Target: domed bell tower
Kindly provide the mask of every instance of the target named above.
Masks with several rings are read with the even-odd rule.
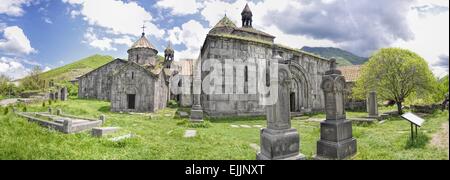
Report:
[[[241,14],[242,18],[242,27],[251,28],[252,28],[252,17],[253,15],[251,10],[250,9],[248,4],[247,3],[244,9]]]
[[[133,62],[143,66],[148,66],[155,67],[156,65],[158,52],[154,46],[149,42],[145,36],[145,26],[143,26],[143,32],[139,40],[134,43],[131,48],[127,51],[129,56],[128,57],[129,62]]]
[[[165,58],[164,62],[165,68],[169,68],[170,70],[173,60],[174,62],[174,50],[170,41],[169,41],[168,45],[164,52],[165,54]]]

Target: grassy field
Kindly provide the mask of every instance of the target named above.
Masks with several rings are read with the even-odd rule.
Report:
[[[39,75],[41,79],[49,80],[53,79],[57,82],[62,81],[67,81],[72,80],[77,77],[93,70],[110,62],[114,59],[112,56],[102,55],[94,55],[78,60],[71,63],[51,70],[46,72],[42,73]]]
[[[52,103],[52,107],[62,109],[66,113],[91,118],[96,118],[101,114],[105,114],[107,118],[106,126],[113,126],[122,127],[124,132],[136,134],[134,138],[118,142],[112,142],[105,138],[93,138],[87,133],[67,135],[32,124],[23,119],[17,117],[11,112],[5,115],[3,108],[0,112],[0,159],[165,159],[173,160],[178,159],[188,160],[195,159],[234,159],[255,160],[255,151],[250,144],[259,144],[259,129],[252,125],[265,125],[265,117],[253,118],[210,119],[207,128],[192,128],[182,124],[183,120],[175,116],[177,109],[166,109],[153,114],[151,119],[148,115],[109,113],[109,102],[73,99],[67,102]],[[408,142],[409,136],[409,123],[398,118],[393,118],[381,124],[377,123],[371,125],[363,124],[353,126],[353,132],[358,144],[358,154],[352,159],[448,159],[448,148],[435,148],[430,145],[430,137],[441,129],[443,123],[448,122],[448,111],[436,113],[426,117],[426,122],[421,130],[419,143],[412,145]],[[313,156],[316,149],[316,142],[319,137],[319,123],[317,119],[323,118],[324,114],[318,114],[310,117],[294,118],[292,122],[293,126],[299,130],[301,138],[301,152],[309,158]],[[26,107],[28,111],[46,111],[48,107],[42,107],[42,103]],[[193,138],[184,138],[183,133],[189,129],[197,129],[197,136]],[[235,128],[230,125],[250,125],[252,128]],[[364,115],[364,113],[355,113],[349,112],[348,116],[352,117]]]

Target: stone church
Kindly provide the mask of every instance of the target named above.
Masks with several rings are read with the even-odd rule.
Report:
[[[265,61],[271,60],[275,57],[288,61],[293,79],[290,96],[291,112],[297,112],[302,113],[316,111],[322,111],[324,108],[324,97],[320,87],[322,76],[330,68],[330,60],[320,57],[297,49],[274,43],[275,37],[267,33],[261,31],[253,27],[253,14],[250,8],[247,4],[241,14],[242,18],[242,26],[239,27],[225,15],[208,33],[200,52],[200,62],[204,63],[210,59],[220,60],[222,64],[227,60],[232,59],[241,59],[249,66],[253,64],[246,59],[265,59]],[[200,99],[203,110],[206,114],[213,117],[228,116],[252,116],[265,114],[265,108],[259,104],[259,94],[215,94],[211,95],[202,93]],[[256,73],[250,73],[246,70],[243,74],[233,73],[234,79],[245,79],[245,84],[244,91],[253,88],[251,84],[247,83],[247,79],[254,78]],[[225,79],[225,73],[211,73],[202,69],[201,74],[202,81],[207,76],[215,75]],[[219,91],[225,92],[225,88],[221,85],[217,85],[211,88],[216,92]],[[236,93],[236,84],[231,91]]]
[[[165,51],[164,60],[158,60],[158,52],[150,42],[145,38],[145,33],[128,51],[128,60],[117,59],[80,77],[79,78],[79,98],[90,98],[111,101],[111,110],[117,112],[128,112],[132,111],[141,112],[153,112],[162,108],[166,107],[169,98],[176,99],[184,106],[192,106],[195,101],[194,95],[184,94],[174,96],[170,94],[169,81],[174,75],[181,75],[191,80],[176,84],[184,84],[182,88],[193,89],[193,79],[200,77],[201,81],[207,76],[211,76],[211,73],[195,64],[202,64],[211,59],[215,59],[223,63],[230,59],[242,59],[247,66],[255,65],[246,60],[251,58],[264,59],[268,61],[275,57],[288,61],[293,79],[290,96],[291,111],[300,113],[316,111],[322,111],[324,107],[324,97],[320,87],[322,76],[330,68],[330,61],[321,57],[279,44],[274,43],[275,37],[253,27],[253,13],[247,4],[241,14],[243,26],[239,27],[231,20],[226,15],[210,30],[205,39],[198,59],[194,60],[177,62],[172,66],[174,52],[170,44]],[[259,94],[245,94],[253,85],[245,81],[244,94],[206,94],[202,92],[198,101],[204,113],[212,117],[231,116],[252,116],[265,114],[265,107],[259,104]],[[246,72],[242,73],[233,73],[234,79],[243,79],[256,78],[255,73]],[[215,92],[220,91],[224,92],[226,88],[222,85],[215,85],[211,87]],[[215,73],[216,78],[225,78],[225,73]],[[231,92],[237,92],[235,84]]]
[[[158,52],[154,46],[147,40],[143,32],[141,38],[136,42],[132,46],[128,51],[128,61],[120,59],[116,59],[78,78],[79,87],[78,94],[79,98],[88,98],[93,99],[106,100],[111,102],[111,111],[118,112],[154,112],[160,109],[165,108],[170,97],[169,90],[169,78],[178,72],[170,68],[174,58],[174,51],[170,43],[165,52],[164,58],[157,56]]]

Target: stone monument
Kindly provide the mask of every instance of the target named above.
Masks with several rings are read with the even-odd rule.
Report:
[[[202,85],[201,76],[201,58],[199,58],[193,63],[195,63],[193,75],[193,92],[194,90],[193,97],[193,105],[191,111],[190,121],[193,122],[203,122],[203,109],[201,105],[201,83]]]
[[[378,113],[377,96],[375,91],[371,91],[368,96],[367,101],[367,109],[369,118],[376,118],[380,115]]]
[[[297,129],[291,128],[290,109],[290,105],[289,96],[290,92],[291,74],[287,64],[278,64],[279,71],[278,74],[278,78],[271,78],[270,83],[273,84],[278,84],[278,99],[274,105],[270,105],[266,107],[267,123],[267,128],[261,129],[260,135],[261,151],[257,153],[256,160],[300,160],[305,159],[305,156],[299,153],[300,139]]]
[[[68,92],[67,87],[63,87],[62,89],[61,87],[60,94],[61,97],[60,98],[61,101],[66,101],[68,96]]]
[[[344,102],[345,78],[340,71],[336,69],[336,60],[331,58],[331,62],[330,70],[326,72],[322,79],[321,87],[324,93],[325,99],[326,120],[320,123],[320,132],[321,136],[319,141],[317,143],[317,153],[315,157],[317,159],[343,159],[353,156],[357,151],[357,145],[356,140],[352,136],[352,122],[346,119],[346,116]]]
[[[102,113],[99,117],[99,120],[102,121],[103,126],[106,122],[106,116],[103,114]]]

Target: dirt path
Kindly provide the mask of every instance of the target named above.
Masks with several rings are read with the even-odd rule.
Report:
[[[431,144],[434,148],[435,147],[442,149],[446,149],[448,153],[449,149],[449,123],[447,122],[445,123],[443,123],[441,127],[441,130],[433,135],[432,137]]]

